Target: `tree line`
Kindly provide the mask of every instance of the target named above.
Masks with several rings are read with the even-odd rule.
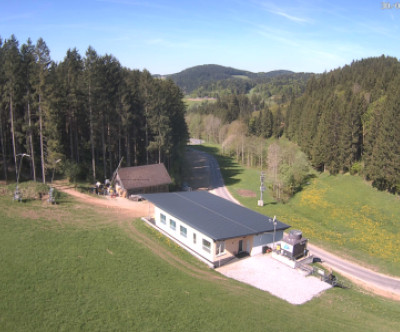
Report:
[[[278,95],[290,96],[293,94],[297,96],[303,92],[308,78],[313,74],[309,73],[296,73],[285,70],[278,70],[267,72],[261,72],[255,73],[248,71],[217,65],[201,65],[186,69],[176,74],[167,75],[167,77],[172,79],[186,94],[192,97],[220,97],[224,95],[237,94],[247,94],[251,92],[265,96],[267,98],[273,95]]]
[[[34,44],[30,39],[20,46],[14,35],[3,41],[0,37],[0,112],[1,176],[6,180],[11,177],[10,170],[15,169],[22,162],[22,169],[31,179],[45,182],[50,170],[62,171],[70,177],[92,180],[110,178],[122,157],[126,166],[130,166],[164,162],[169,170],[173,178],[178,179],[185,146],[188,139],[188,133],[185,121],[185,107],[180,89],[170,80],[155,79],[148,71],[133,70],[123,67],[115,57],[109,54],[99,55],[92,47],[88,47],[84,57],[75,49],[69,49],[61,62],[57,63],[51,59],[49,50],[44,40],[40,39]],[[22,153],[28,154],[30,158],[21,158]]]
[[[272,97],[282,104],[291,98],[291,96],[300,96],[304,91],[308,80],[312,74],[308,73],[296,73],[281,71],[275,71],[277,72],[261,73],[255,74],[251,73],[247,76],[239,75],[219,80],[210,80],[201,84],[189,94],[193,97],[214,97],[216,98],[228,95],[233,95],[247,94],[259,96],[266,101]],[[179,80],[175,82],[179,85]]]
[[[285,123],[284,122],[284,117],[286,106],[282,104],[268,101],[258,94],[254,93],[249,96],[245,94],[233,94],[218,96],[215,101],[205,101],[198,105],[191,106],[188,110],[186,118],[191,134],[195,137],[200,137],[205,138],[211,142],[217,142],[222,144],[221,138],[224,134],[219,135],[220,130],[224,131],[227,126],[235,122],[241,123],[242,129],[237,131],[237,135],[241,132],[248,136],[254,136],[263,138],[280,137],[283,135]]]
[[[354,61],[349,65],[321,74],[311,76],[304,86],[294,80],[281,87],[259,85],[248,94],[236,94],[218,95],[215,102],[205,102],[188,110],[187,121],[191,134],[221,145],[224,151],[235,156],[239,162],[251,166],[268,167],[269,149],[268,139],[286,137],[292,142],[298,145],[307,157],[308,161],[315,169],[333,174],[343,173],[360,174],[376,188],[394,193],[400,193],[400,95],[397,90],[400,85],[400,63],[396,58],[382,56]],[[273,187],[282,188],[282,192],[296,192],[285,186],[283,179],[288,165],[292,168],[296,164],[290,161],[281,163],[278,169],[281,173],[281,183]],[[275,155],[274,160],[290,160],[283,156],[288,155],[284,150],[288,147],[286,143],[271,150]],[[302,180],[288,183],[289,187],[298,188]],[[279,94],[262,94],[262,88],[268,88],[270,92],[274,91]],[[301,169],[308,169],[305,165],[306,160],[301,155]],[[297,174],[293,179],[302,179]],[[291,92],[287,96],[282,91]]]

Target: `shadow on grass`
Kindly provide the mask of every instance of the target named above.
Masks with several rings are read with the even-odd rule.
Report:
[[[312,173],[306,176],[303,181],[299,186],[295,188],[294,192],[290,198],[291,199],[302,192],[305,189],[311,185],[311,181],[316,178],[317,178],[317,175]]]
[[[232,185],[241,181],[233,177],[242,173],[243,171],[236,161],[230,156],[221,154],[220,150],[216,147],[200,145],[193,145],[192,148],[201,151],[205,152],[215,157],[219,165],[224,181],[226,185]]]

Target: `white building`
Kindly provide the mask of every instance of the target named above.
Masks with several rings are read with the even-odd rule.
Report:
[[[282,240],[284,230],[291,227],[279,221],[274,222],[271,218],[204,191],[194,191],[190,192],[181,192],[150,194],[141,195],[154,205],[154,215],[150,216],[156,226],[171,237],[179,244],[193,252],[211,265],[216,266],[224,264],[239,254],[246,253],[253,255],[262,253],[267,247],[272,247],[274,241]]]

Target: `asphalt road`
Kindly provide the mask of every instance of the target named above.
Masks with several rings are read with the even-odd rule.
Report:
[[[359,282],[364,287],[369,288],[381,294],[395,299],[400,300],[400,278],[396,278],[385,275],[379,273],[363,267],[359,265],[341,258],[309,243],[308,248],[313,255],[320,258],[325,265],[349,278]],[[199,155],[205,162],[204,166],[208,171],[209,176],[208,181],[208,187],[212,193],[219,196],[232,201],[238,204],[240,204],[229,192],[227,188],[225,187],[218,163],[214,157],[204,152],[198,151]]]
[[[336,271],[350,278],[355,279],[370,288],[377,288],[384,292],[393,294],[396,298],[400,299],[400,278],[396,278],[385,275],[366,268],[352,262],[347,261],[320,248],[309,244],[308,248],[313,256],[321,258],[324,264]]]
[[[204,161],[204,167],[207,171],[208,175],[208,182],[207,186],[210,192],[225,199],[230,200],[238,204],[240,204],[230,193],[224,184],[224,181],[220,169],[219,165],[215,157],[207,153],[200,151],[195,150],[199,157]]]

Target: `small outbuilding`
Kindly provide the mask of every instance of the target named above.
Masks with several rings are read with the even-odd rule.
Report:
[[[172,181],[163,163],[159,164],[155,164],[140,166],[119,168],[116,175],[115,180],[116,188],[119,193],[124,196],[136,195],[140,195],[144,193],[148,193],[169,192],[169,186],[172,182]]]
[[[274,242],[280,241],[283,237],[283,232],[290,226],[237,204],[205,191],[180,192],[151,194],[141,195],[154,205],[153,215],[149,216],[154,225],[164,233],[175,240],[179,244],[212,266],[219,266],[229,261],[237,255],[244,253],[251,255],[260,254],[268,247],[272,247]]]

